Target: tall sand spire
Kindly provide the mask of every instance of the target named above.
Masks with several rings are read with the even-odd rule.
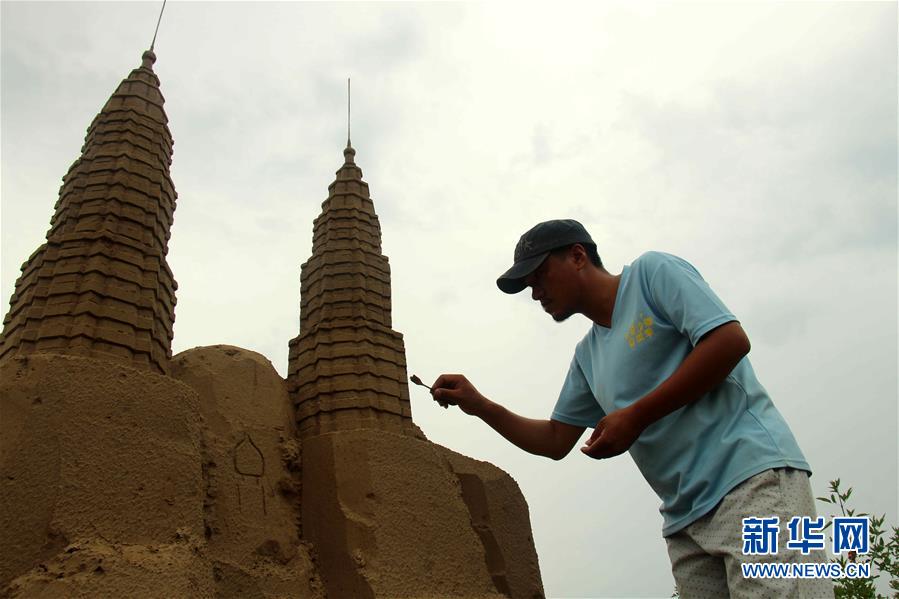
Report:
[[[145,51],[140,65],[123,80],[89,127],[81,154],[65,175],[45,243],[39,247],[23,265],[0,336],[0,358],[35,353],[55,353],[110,359],[168,374],[173,330],[176,282],[165,260],[177,195],[170,176],[173,143],[154,66],[155,53]]]
[[[289,342],[288,387],[296,409],[300,437],[349,428],[370,428],[397,432],[410,431],[412,426],[402,335],[391,329],[391,285],[388,259],[382,254],[380,225],[361,170],[355,163],[355,149],[348,143],[344,153],[345,160],[329,189],[329,195],[322,205],[322,213],[314,220],[312,257],[301,267],[301,314],[300,335]]]

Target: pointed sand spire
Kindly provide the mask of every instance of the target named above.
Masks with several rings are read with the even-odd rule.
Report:
[[[142,54],[142,63],[123,80],[90,125],[81,154],[64,177],[46,241],[23,265],[0,336],[0,358],[39,352],[59,353],[116,360],[167,374],[171,355],[176,284],[165,259],[177,196],[170,175],[173,140],[169,130],[158,79],[153,70],[156,56],[150,49]]]
[[[365,428],[409,432],[412,426],[402,335],[392,330],[390,275],[388,260],[382,253],[380,224],[360,168],[355,163],[355,150],[349,143],[343,153],[345,161],[329,188],[329,195],[322,205],[322,213],[314,220],[312,257],[301,268],[301,315],[300,334],[289,343],[288,388],[295,405],[299,434],[307,436],[338,430]]]

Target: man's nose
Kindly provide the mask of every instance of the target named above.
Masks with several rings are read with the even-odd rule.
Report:
[[[543,296],[543,290],[535,285],[533,286],[532,287],[532,291],[531,295],[532,299],[536,301],[541,299]]]

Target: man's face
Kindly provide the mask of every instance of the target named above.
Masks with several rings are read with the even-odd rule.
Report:
[[[540,266],[525,279],[526,285],[531,288],[531,296],[535,301],[539,301],[544,310],[551,315],[556,322],[561,322],[567,319],[575,313],[574,296],[572,285],[572,276],[569,252],[551,252]]]

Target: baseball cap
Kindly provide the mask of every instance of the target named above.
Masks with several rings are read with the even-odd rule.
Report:
[[[513,266],[497,279],[497,285],[500,290],[508,294],[514,294],[523,290],[526,286],[524,279],[531,273],[539,267],[552,250],[577,243],[596,245],[582,224],[575,220],[568,219],[541,222],[523,234],[515,247]]]

